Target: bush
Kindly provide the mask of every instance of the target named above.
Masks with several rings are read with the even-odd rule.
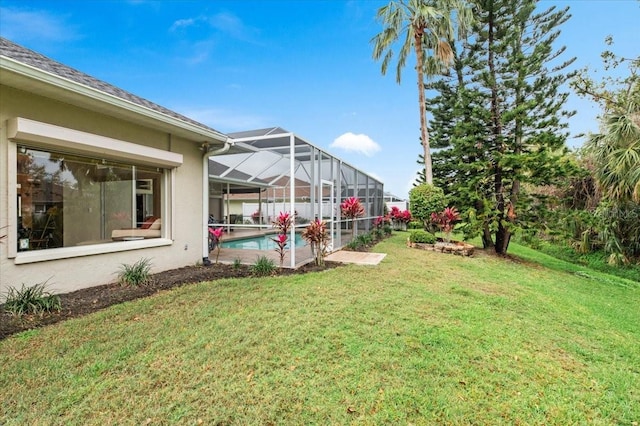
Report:
[[[233,262],[233,268],[236,269],[236,270],[241,268],[242,264],[242,260],[239,258],[235,258]]]
[[[344,246],[348,249],[352,251],[362,251],[369,247],[375,242],[375,235],[368,233],[360,234],[347,244]]]
[[[142,285],[148,282],[152,265],[150,259],[146,258],[143,258],[132,265],[122,264],[120,268],[120,272],[118,274],[118,279],[121,284],[135,286]]]
[[[422,222],[418,221],[412,221],[408,223],[407,228],[407,229],[411,230],[412,229],[424,229],[424,225]]]
[[[9,287],[5,304],[5,309],[12,314],[19,316],[33,314],[37,314],[42,315],[49,312],[61,310],[61,302],[59,296],[50,293],[45,290],[46,282],[27,287],[23,284],[20,290],[13,287]]]
[[[272,274],[276,270],[276,266],[274,261],[263,255],[258,258],[256,262],[251,268],[252,273],[258,276],[267,276]]]
[[[326,222],[318,219],[311,221],[302,233],[301,237],[310,244],[312,253],[315,259],[315,264],[319,266],[324,266],[324,258],[327,252],[327,246],[330,240],[329,232],[327,229]]]
[[[415,243],[434,244],[436,240],[435,235],[426,231],[422,230],[411,230],[409,238],[410,238],[410,242]]]
[[[410,194],[410,199],[411,211],[414,218],[421,221],[425,228],[430,222],[432,213],[442,211],[446,206],[446,197],[442,189],[433,185],[427,184],[421,184],[411,189]]]

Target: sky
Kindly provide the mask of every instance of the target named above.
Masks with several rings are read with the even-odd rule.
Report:
[[[58,1],[0,0],[0,35],[60,62],[180,113],[225,133],[278,126],[290,131],[357,168],[380,179],[388,192],[406,199],[420,167],[416,162],[422,150],[419,140],[419,119],[414,58],[410,58],[399,85],[395,82],[395,62],[386,76],[380,73],[380,63],[373,60],[370,39],[383,29],[375,17],[377,9],[387,3],[383,0],[218,0],[203,1],[95,0]],[[572,18],[563,25],[555,47],[567,46],[563,59],[577,58],[570,69],[591,67],[596,78],[602,75],[600,53],[606,49],[604,38],[611,34],[615,42],[613,50],[628,57],[640,55],[640,1],[633,0],[540,0],[539,8],[570,6]],[[568,121],[571,135],[598,131],[598,106],[571,94],[566,108],[578,112]],[[582,138],[571,137],[567,144],[574,149],[582,144]]]

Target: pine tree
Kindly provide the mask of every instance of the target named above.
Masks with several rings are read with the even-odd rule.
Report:
[[[554,50],[553,45],[559,34],[558,27],[569,18],[568,9],[556,11],[554,7],[537,14],[535,0],[477,0],[475,13],[476,23],[472,36],[456,56],[456,76],[442,78],[431,87],[438,91],[439,107],[431,106],[434,146],[443,148],[434,155],[435,182],[459,203],[458,208],[467,210],[466,230],[471,234],[482,234],[484,247],[495,247],[496,252],[502,254],[507,252],[512,232],[528,225],[535,216],[534,203],[523,189],[523,184],[541,185],[551,183],[563,170],[559,163],[565,151],[566,125],[563,118],[569,116],[563,109],[567,94],[560,92],[560,87],[571,75],[562,71],[574,60],[559,62],[565,48]]]

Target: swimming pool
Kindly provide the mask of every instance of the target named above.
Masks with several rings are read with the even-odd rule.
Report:
[[[268,234],[266,235],[258,236],[228,241],[223,241],[220,248],[242,249],[265,250],[274,250],[276,247],[276,243],[270,238],[275,238],[276,234]],[[301,234],[297,233],[295,235],[295,247],[301,247],[306,245],[307,243],[301,236]],[[290,243],[288,243],[286,248],[290,248]]]

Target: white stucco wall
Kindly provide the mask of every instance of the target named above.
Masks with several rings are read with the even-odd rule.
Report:
[[[166,240],[167,245],[155,247],[21,264],[9,256],[9,245],[15,245],[17,241],[5,239],[0,245],[0,301],[4,296],[9,286],[31,285],[47,281],[49,290],[58,293],[69,292],[78,289],[110,283],[116,280],[116,274],[122,264],[132,264],[142,258],[150,258],[153,265],[152,273],[197,263],[202,257],[202,158],[198,143],[178,138],[170,134],[56,101],[26,92],[0,85],[0,235],[6,234],[10,215],[16,215],[15,209],[10,209],[8,194],[10,149],[15,149],[15,144],[10,144],[7,138],[7,120],[16,117],[25,118],[181,154],[184,163],[174,171],[173,199],[164,200],[175,207],[172,218],[167,218],[173,225],[172,240]]]

